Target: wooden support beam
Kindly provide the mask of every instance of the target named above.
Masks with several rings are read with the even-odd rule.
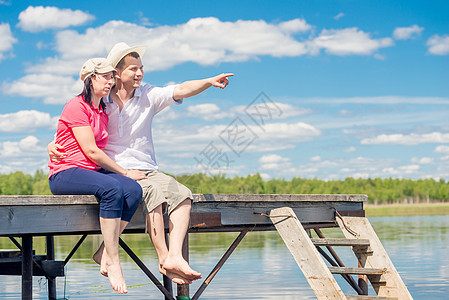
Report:
[[[46,245],[47,257],[47,261],[55,261],[55,257],[54,236],[50,235],[46,237]],[[56,299],[56,281],[55,277],[49,277],[47,278],[48,292],[48,296],[50,300]],[[62,269],[64,272],[64,266],[63,264],[63,269]]]
[[[311,241],[292,209],[288,207],[275,209],[270,211],[270,218],[299,266],[316,295],[318,299],[346,299],[345,296],[327,267],[321,258],[316,248]]]
[[[32,300],[32,290],[33,286],[32,282],[33,270],[33,239],[32,235],[23,235],[22,238],[22,296],[22,300]]]
[[[172,297],[171,292],[166,289],[152,273],[130,248],[128,246],[120,237],[119,239],[119,244],[122,248],[139,267],[150,279],[156,286],[164,295],[166,299],[169,299],[174,300],[173,295]]]
[[[177,284],[177,299],[190,299],[189,292],[189,284]],[[183,244],[182,249],[182,254],[184,258],[188,263],[189,261],[189,234],[186,234]]]
[[[171,296],[172,297],[168,297],[164,295],[164,300],[170,300],[172,299],[173,291],[173,285],[172,280],[165,275],[163,275],[163,285]],[[165,234],[165,240],[168,250],[169,244],[169,235],[167,231]]]
[[[370,242],[370,247],[372,251],[368,253],[361,251],[354,251],[354,252],[363,268],[370,268],[379,269],[386,268],[385,273],[381,276],[383,280],[379,280],[379,276],[367,276],[378,296],[385,297],[396,297],[401,300],[411,300],[412,298],[407,288],[398,273],[390,259],[382,244],[371,225],[368,219],[363,217],[346,217],[342,216],[337,218],[337,222],[346,238],[349,239],[368,239]]]
[[[216,265],[208,276],[204,281],[192,298],[192,300],[198,300],[201,295],[224,264],[242,240],[248,231],[247,230],[241,232],[234,241]]]

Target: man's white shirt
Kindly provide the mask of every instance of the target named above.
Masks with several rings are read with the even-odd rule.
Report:
[[[126,169],[158,170],[155,154],[152,136],[152,121],[154,116],[168,106],[182,103],[182,100],[173,100],[173,92],[176,85],[164,87],[156,87],[149,84],[145,84],[136,89],[134,95],[124,106],[121,112],[118,105],[108,96],[105,102],[106,106],[106,112],[109,118],[108,124],[109,142],[103,151],[118,164]]]

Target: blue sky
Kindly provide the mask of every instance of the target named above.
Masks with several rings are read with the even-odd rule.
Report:
[[[202,94],[186,100],[182,105],[169,108],[155,118],[153,130],[157,159],[161,170],[174,174],[195,173],[220,174],[245,176],[259,172],[265,179],[300,177],[326,179],[343,179],[347,177],[422,178],[449,179],[449,3],[445,1],[230,1],[223,2],[195,1],[26,1],[0,0],[0,163],[0,173],[19,171],[34,173],[38,168],[47,171],[46,144],[52,140],[57,120],[65,102],[81,91],[81,82],[77,76],[82,63],[90,57],[105,56],[114,44],[122,41],[132,45],[146,44],[148,48],[143,60],[146,71],[144,81],[159,86],[212,76],[224,72],[236,73],[225,90],[211,88]]]

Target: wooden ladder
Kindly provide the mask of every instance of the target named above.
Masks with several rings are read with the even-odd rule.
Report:
[[[337,217],[338,224],[346,238],[342,239],[310,238],[308,234],[290,207],[282,207],[270,211],[270,218],[316,295],[318,299],[401,299],[413,299],[391,261],[367,218],[363,217]],[[326,265],[318,250],[318,246],[351,246],[359,262],[359,268],[352,268]],[[366,275],[377,295],[373,296],[361,295],[345,295],[332,274],[341,274],[347,278],[353,275]]]

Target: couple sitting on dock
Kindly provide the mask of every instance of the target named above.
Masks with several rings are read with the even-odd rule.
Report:
[[[119,235],[125,228],[142,200],[147,230],[153,243],[159,259],[159,271],[177,284],[188,284],[200,278],[201,274],[192,269],[182,255],[182,246],[189,225],[192,196],[191,191],[173,178],[158,171],[153,144],[151,126],[153,117],[169,105],[181,104],[183,99],[199,94],[211,86],[225,88],[228,83],[228,77],[234,74],[224,74],[209,78],[184,82],[178,85],[159,87],[141,83],[144,73],[141,59],[147,46],[130,47],[124,43],[118,43],[111,50],[107,58],[95,58],[87,60],[80,71],[80,78],[84,83],[84,89],[78,96],[67,102],[58,122],[56,139],[47,146],[50,157],[49,166],[49,181],[52,194],[95,195],[100,202],[100,225],[103,238],[103,242],[93,257],[94,261],[100,265],[100,272],[109,278],[112,288],[119,293],[126,293],[127,289],[120,265],[118,250]],[[169,250],[166,244],[163,217],[165,211],[169,216]]]

